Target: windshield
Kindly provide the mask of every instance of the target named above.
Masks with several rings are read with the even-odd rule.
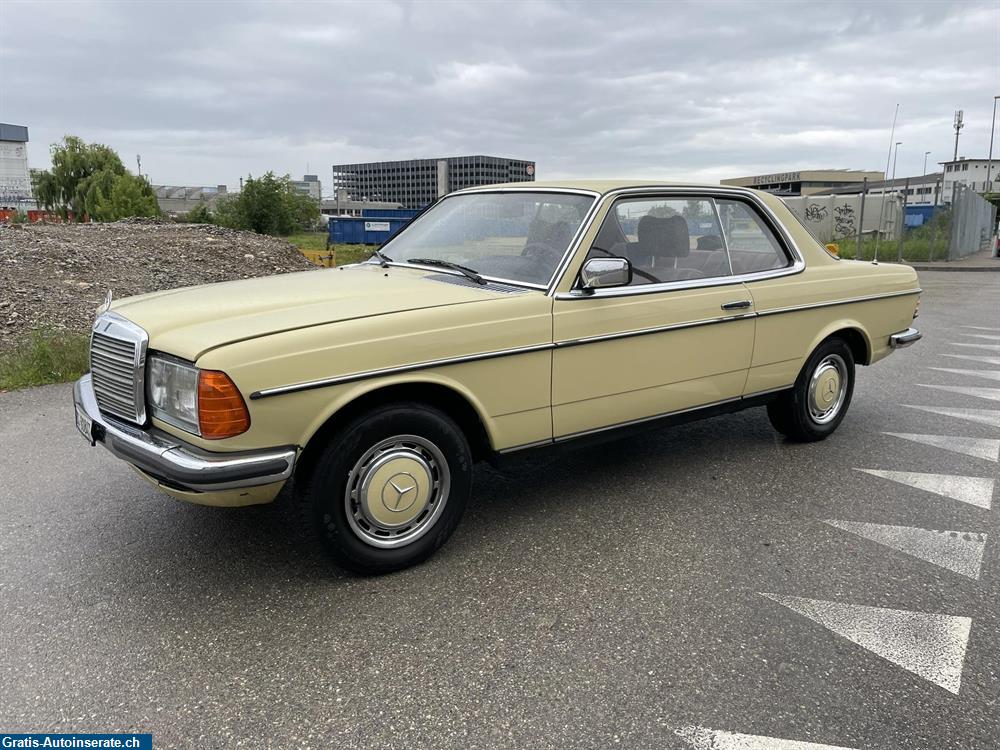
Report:
[[[438,260],[458,264],[481,275],[531,284],[547,285],[594,200],[592,196],[565,193],[515,192],[481,193],[451,196],[428,210],[382,248],[382,252],[395,262]]]

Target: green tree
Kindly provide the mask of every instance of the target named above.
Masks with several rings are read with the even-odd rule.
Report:
[[[97,183],[109,192],[115,176],[126,174],[125,168],[117,154],[110,147],[100,144],[88,144],[76,136],[65,136],[62,142],[51,145],[52,169],[39,171],[35,180],[36,199],[48,210],[55,210],[65,219],[71,211],[80,222],[87,211],[87,194]],[[108,173],[96,178],[99,173]]]
[[[155,194],[147,180],[143,177],[125,173],[111,177],[109,187],[103,188],[108,172],[94,174],[92,187],[88,190],[86,203],[89,214],[98,221],[113,221],[130,217],[157,217],[160,212]]]
[[[199,203],[184,216],[184,222],[191,223],[210,224],[215,223],[215,218],[212,212],[205,203]]]
[[[295,189],[288,175],[278,178],[271,171],[259,178],[248,177],[244,182],[243,189],[239,194],[226,196],[216,204],[216,222],[224,226],[254,231],[261,234],[278,235],[287,235],[317,221],[319,217],[319,207],[315,201]]]

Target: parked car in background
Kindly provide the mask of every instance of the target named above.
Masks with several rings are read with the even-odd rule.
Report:
[[[93,323],[91,372],[75,385],[77,425],[90,443],[100,443],[168,494],[196,503],[232,506],[271,502],[291,479],[309,526],[339,565],[371,574],[395,570],[424,560],[454,532],[471,493],[473,464],[507,453],[762,405],[775,428],[792,440],[821,440],[835,431],[849,409],[857,365],[870,365],[921,337],[912,326],[920,294],[916,273],[908,266],[840,260],[816,242],[777,197],[747,189],[634,182],[560,182],[507,185],[465,190],[445,197],[390,240],[372,260],[351,266],[156,293],[110,302]]]

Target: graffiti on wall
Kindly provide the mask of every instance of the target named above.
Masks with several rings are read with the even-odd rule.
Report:
[[[820,222],[828,216],[828,209],[824,206],[814,203],[807,205],[805,212],[805,220],[813,222]]]
[[[853,204],[843,204],[834,208],[835,233],[839,237],[850,236],[856,234],[855,213]]]

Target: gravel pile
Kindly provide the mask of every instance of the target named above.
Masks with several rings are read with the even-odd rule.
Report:
[[[97,306],[102,303],[109,288],[116,298],[147,292],[213,282],[240,279],[315,268],[299,251],[285,240],[209,225],[176,224],[144,220],[128,220],[115,223],[11,226],[0,224],[0,352],[11,347],[31,329],[43,327],[88,332]]]

